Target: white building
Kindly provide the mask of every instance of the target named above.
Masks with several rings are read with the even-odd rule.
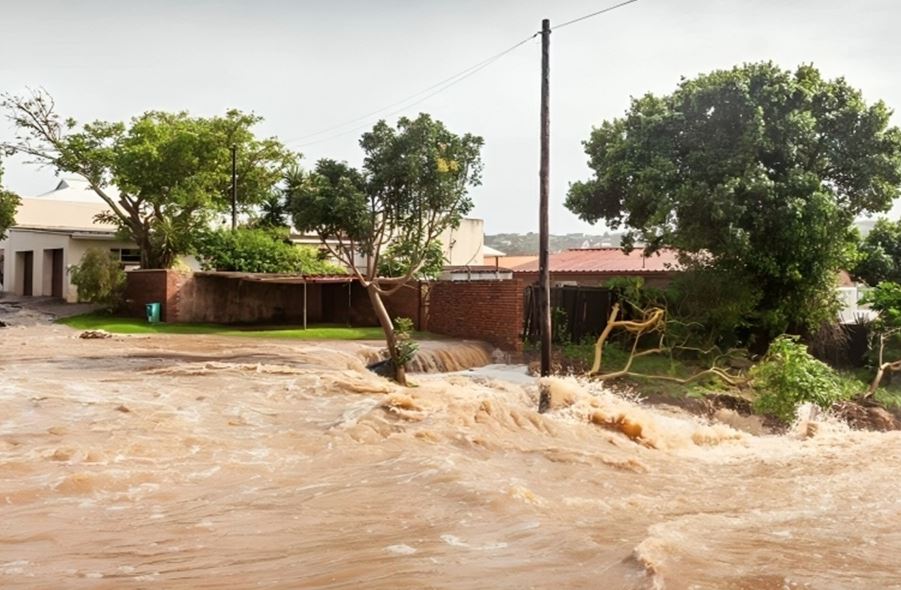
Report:
[[[69,268],[79,263],[86,250],[93,247],[109,249],[125,264],[138,264],[141,258],[134,243],[118,239],[115,226],[95,223],[94,217],[110,208],[92,191],[85,180],[63,179],[54,190],[36,197],[22,198],[13,227],[8,230],[6,239],[0,242],[0,290],[23,296],[49,296],[62,298],[71,302],[77,301],[77,290],[71,283]]]
[[[475,218],[464,218],[458,228],[445,230],[439,237],[443,252],[446,267],[481,267],[484,263],[484,220]],[[321,247],[319,236],[294,232],[291,237],[291,241],[295,244],[316,247]],[[367,265],[367,257],[355,253],[354,263],[361,272],[365,272]],[[330,245],[337,249],[338,245],[337,240],[331,240]]]

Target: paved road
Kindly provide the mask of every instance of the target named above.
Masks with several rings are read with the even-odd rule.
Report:
[[[10,326],[32,325],[49,323],[58,318],[81,314],[94,310],[98,307],[93,304],[87,304],[81,303],[77,304],[65,303],[58,299],[47,297],[22,297],[6,294],[0,294],[0,323]]]

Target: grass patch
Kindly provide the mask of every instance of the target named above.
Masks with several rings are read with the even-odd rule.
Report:
[[[251,325],[245,326],[193,323],[148,323],[142,318],[119,317],[101,313],[89,313],[56,320],[58,323],[79,330],[102,330],[117,334],[169,334],[192,335],[210,335],[261,338],[272,338],[310,340],[384,340],[384,335],[381,327],[350,327],[334,324],[321,324],[311,325],[305,330],[301,327],[280,325],[276,326]],[[433,335],[423,332],[416,332],[413,336],[417,339],[434,339]]]

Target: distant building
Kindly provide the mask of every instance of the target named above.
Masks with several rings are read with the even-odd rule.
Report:
[[[16,214],[15,224],[7,233],[7,238],[0,242],[0,289],[21,296],[48,296],[61,298],[71,302],[77,301],[77,290],[71,283],[69,268],[78,264],[86,250],[93,247],[108,249],[125,265],[137,265],[140,261],[140,252],[132,242],[119,240],[115,226],[95,223],[94,217],[110,208],[90,188],[85,180],[64,179],[50,192],[34,197],[21,199],[21,204]]]
[[[480,267],[485,264],[484,223],[483,219],[467,218],[462,220],[458,228],[445,230],[438,238],[441,243],[446,266],[455,268],[472,267]],[[325,249],[317,235],[311,234],[303,234],[295,232],[291,236],[291,243]],[[356,254],[354,263],[361,272],[365,272],[367,265],[367,257]],[[337,250],[338,244],[337,240],[328,240],[329,245]]]

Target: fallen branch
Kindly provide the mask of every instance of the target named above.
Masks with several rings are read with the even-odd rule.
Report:
[[[653,308],[645,313],[644,319],[640,321],[628,320],[616,320],[620,308],[617,302],[612,308],[607,324],[595,344],[595,357],[589,376],[599,373],[602,365],[603,348],[610,333],[616,328],[621,328],[635,335],[635,342],[636,346],[642,334],[658,329],[665,315],[664,310],[660,308]],[[635,355],[635,345],[633,351],[627,366]]]
[[[901,360],[885,362],[883,358],[884,354],[884,348],[886,337],[891,335],[899,331],[900,330],[896,329],[880,334],[879,356],[877,373],[872,381],[862,399],[869,399],[874,395],[880,384],[886,372],[894,372],[901,371]]]
[[[730,374],[724,369],[716,366],[721,359],[730,358],[737,349],[731,349],[715,358],[712,362],[712,366],[686,378],[662,375],[636,373],[631,370],[634,359],[653,354],[672,354],[674,350],[690,350],[705,356],[720,349],[715,346],[705,349],[680,345],[665,347],[665,321],[666,313],[664,309],[656,307],[643,311],[643,319],[639,321],[631,320],[617,320],[620,310],[619,302],[612,307],[606,326],[595,343],[595,351],[594,362],[587,376],[603,381],[629,376],[669,381],[683,384],[687,384],[708,376],[715,376],[731,386],[738,386],[748,383],[748,378]],[[601,373],[604,346],[612,331],[619,328],[635,335],[631,350],[624,367],[619,370],[604,374]],[[660,331],[661,335],[656,347],[638,352],[637,348],[642,335],[654,331]],[[901,361],[898,361],[898,369],[901,370]]]

